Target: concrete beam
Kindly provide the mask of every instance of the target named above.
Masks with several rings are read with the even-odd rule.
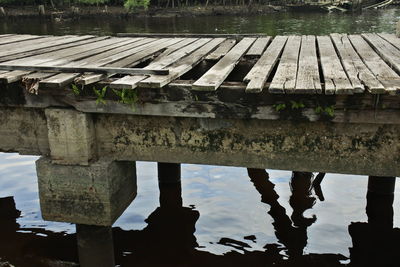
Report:
[[[0,152],[17,152],[21,154],[38,155],[49,155],[50,150],[47,133],[46,116],[45,118],[44,110],[40,109],[26,108],[14,108],[0,107]]]
[[[400,125],[377,123],[337,123],[325,121],[312,122],[306,121],[208,118],[189,118],[111,114],[92,114],[95,140],[98,156],[114,160],[140,160],[170,163],[183,163],[206,164],[260,168],[279,169],[296,171],[337,173],[395,177],[400,175]],[[48,155],[50,152],[46,121],[43,111],[34,109],[0,108],[0,122],[3,122],[0,132],[0,151]]]
[[[90,161],[96,159],[96,147],[93,122],[90,114],[80,112],[70,109],[54,109],[50,108],[45,110],[47,121],[48,131],[48,135],[52,161],[57,164],[76,165],[88,165]]]
[[[53,164],[49,158],[41,157],[36,163],[38,179],[40,204],[42,215],[45,220],[65,222],[80,224],[103,226],[111,226],[133,200],[136,196],[137,191],[136,184],[136,168],[134,162],[123,162],[104,160],[100,160],[87,166],[72,166]]]
[[[251,119],[228,119],[184,118],[118,115],[102,114],[96,116],[95,128],[99,151],[99,155],[107,155],[113,159],[155,161],[159,162],[204,164],[234,166],[265,169],[277,169],[297,171],[354,174],[384,176],[400,176],[400,125],[374,124],[336,123],[328,122],[274,121]]]

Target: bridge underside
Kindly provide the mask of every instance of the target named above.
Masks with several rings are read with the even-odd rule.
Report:
[[[282,120],[232,119],[167,117],[159,116],[134,116],[118,114],[110,114],[82,113],[72,109],[31,109],[11,107],[1,107],[0,112],[0,122],[2,126],[0,130],[0,150],[6,152],[18,152],[22,154],[48,155],[62,164],[85,164],[99,158],[122,161],[134,161],[138,160],[162,162],[206,164],[304,171],[312,171],[383,176],[400,176],[400,126],[396,124],[362,123],[334,123],[327,121],[318,121],[314,122]]]

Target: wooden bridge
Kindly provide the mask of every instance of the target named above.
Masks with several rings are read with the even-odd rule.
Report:
[[[173,82],[186,81],[185,86],[193,90],[206,91],[215,91],[225,83],[237,82],[246,87],[246,93],[258,93],[265,91],[274,94],[355,94],[367,92],[374,94],[389,94],[394,95],[400,92],[399,84],[400,58],[399,54],[400,40],[391,34],[367,34],[357,35],[331,34],[331,36],[278,36],[274,37],[250,35],[242,38],[238,37],[206,35],[202,36],[178,35],[171,37],[160,35],[133,37],[53,36],[11,35],[0,36],[0,44],[2,48],[0,55],[0,70],[15,70],[1,72],[0,80],[6,83],[22,81],[33,88],[62,88],[74,83],[86,85],[105,81],[112,88],[133,89],[137,87],[161,88]],[[37,72],[32,71],[51,71],[72,73]],[[123,70],[134,66],[140,66],[135,69]],[[139,75],[120,75],[124,73]],[[96,73],[88,73],[91,69]]]
[[[391,177],[400,176],[400,39],[391,34],[368,33],[359,35],[334,34],[323,36],[204,35],[122,34],[118,37],[6,35],[0,35],[0,151],[43,156],[37,163],[42,214],[45,219],[87,225],[110,226],[136,196],[136,171],[133,162],[139,160],[159,162],[159,180],[165,180],[168,174],[180,180],[179,163],[209,164],[261,168],[343,173]],[[108,240],[110,232],[108,228],[99,235]],[[95,266],[85,262],[82,266]]]

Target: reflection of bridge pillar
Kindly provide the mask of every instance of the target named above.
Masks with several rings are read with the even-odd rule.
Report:
[[[158,162],[158,175],[160,195],[160,207],[165,208],[173,208],[182,207],[181,186],[181,168],[180,164],[172,163],[164,163]]]
[[[48,158],[42,157],[36,162],[39,188],[39,193],[42,215],[45,220],[73,223],[77,224],[78,247],[82,267],[101,266],[114,266],[114,258],[111,229],[112,225],[136,196],[136,170],[134,162],[120,162],[104,160],[99,160],[87,166],[75,165],[71,166],[55,164]]]
[[[368,218],[368,223],[373,227],[378,227],[382,229],[393,229],[393,206],[395,185],[396,177],[385,177],[369,176],[368,184],[367,201],[366,211]]]
[[[78,250],[80,266],[89,267],[115,267],[114,252],[112,230],[110,226],[98,226],[78,224],[76,226],[77,238]]]

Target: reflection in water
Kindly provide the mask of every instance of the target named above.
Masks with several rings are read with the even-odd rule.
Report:
[[[74,266],[74,264],[62,265],[65,263],[77,260],[75,235],[65,235],[62,233],[56,233],[42,229],[36,228],[21,228],[16,219],[20,216],[20,212],[15,207],[14,199],[10,196],[5,198],[0,198],[0,267],[4,262],[8,262],[17,267],[31,267],[36,266],[40,267],[67,266]]]
[[[123,226],[125,230],[117,227],[113,229],[116,263],[122,266],[294,266],[298,267],[325,266],[400,266],[396,249],[400,240],[400,229],[393,227],[393,195],[377,195],[369,192],[367,196],[367,205],[368,223],[359,222],[350,224],[351,220],[363,220],[360,214],[340,225],[345,227],[349,224],[349,233],[354,245],[344,245],[345,250],[350,249],[351,263],[346,262],[347,258],[340,254],[334,254],[341,248],[329,234],[329,226],[326,221],[330,221],[333,235],[338,235],[338,228],[332,227],[339,223],[334,221],[347,206],[361,209],[348,199],[343,203],[344,196],[338,197],[337,192],[348,187],[352,189],[346,193],[350,196],[354,194],[350,181],[348,184],[342,183],[351,180],[348,176],[343,179],[331,176],[322,183],[327,200],[321,208],[321,202],[316,200],[316,185],[322,181],[323,174],[313,177],[311,173],[303,173],[295,172],[279,176],[277,171],[270,171],[271,178],[265,170],[249,169],[243,180],[238,178],[245,169],[210,167],[212,177],[221,184],[206,187],[205,191],[240,186],[237,192],[246,191],[245,194],[230,198],[232,202],[225,204],[231,213],[240,216],[239,228],[232,227],[235,223],[234,216],[226,218],[226,214],[222,214],[219,222],[211,224],[211,228],[230,229],[221,234],[202,232],[202,220],[210,214],[203,202],[208,202],[210,198],[203,194],[195,201],[193,196],[203,184],[196,173],[192,179],[188,176],[204,167],[196,165],[186,165],[183,169],[183,200],[181,183],[160,184],[159,203],[143,214],[146,218],[143,229],[129,226],[127,221]],[[23,165],[21,160],[15,162],[12,155],[6,168],[6,164],[0,165],[0,175],[4,189],[11,185],[18,188],[15,198],[24,218],[15,219],[19,214],[11,198],[0,199],[0,262],[8,261],[16,266],[72,266],[77,262],[76,239],[75,234],[54,233],[42,227],[49,227],[38,218],[32,224],[33,216],[22,198],[28,190],[19,191],[29,181],[12,177]],[[138,197],[139,201],[151,198],[151,194],[144,190],[142,185]],[[310,244],[331,244],[328,248],[313,249],[314,253],[310,253]],[[275,234],[276,238],[263,239],[263,234],[252,229],[261,229],[265,232]],[[225,253],[217,255],[210,249],[217,246],[226,248]],[[209,240],[217,239],[212,245],[201,240],[207,233]],[[250,210],[267,215],[257,214],[249,216],[242,208]],[[256,209],[258,196],[265,205],[261,205],[262,209]],[[254,197],[250,205],[241,205],[245,201]],[[75,227],[63,224],[59,229],[67,229]],[[256,190],[251,191],[252,187],[246,178],[249,177]],[[320,226],[326,230],[316,237]],[[139,186],[143,180],[139,169]],[[221,194],[228,195],[232,191],[221,191]],[[197,209],[187,204],[198,203]],[[155,188],[157,184],[152,182],[148,187]],[[241,231],[243,235],[235,236],[235,232]],[[331,206],[340,202],[343,207]],[[259,228],[252,227],[256,223],[261,224]],[[312,214],[318,214],[318,221]],[[210,195],[219,200],[220,196]],[[358,177],[361,182],[367,179]],[[203,172],[201,177],[208,177]],[[37,224],[44,224],[40,229]],[[214,212],[211,216],[218,217]],[[328,190],[329,184],[333,190]],[[362,203],[363,199],[356,200]]]
[[[353,266],[371,266],[394,267],[400,266],[400,257],[398,253],[398,247],[400,240],[400,228],[393,228],[393,209],[395,177],[375,177],[371,176],[368,183],[367,202],[366,211],[368,218],[368,223],[362,222],[351,223],[349,227],[349,232],[353,241],[353,246],[350,250],[351,261]]]

